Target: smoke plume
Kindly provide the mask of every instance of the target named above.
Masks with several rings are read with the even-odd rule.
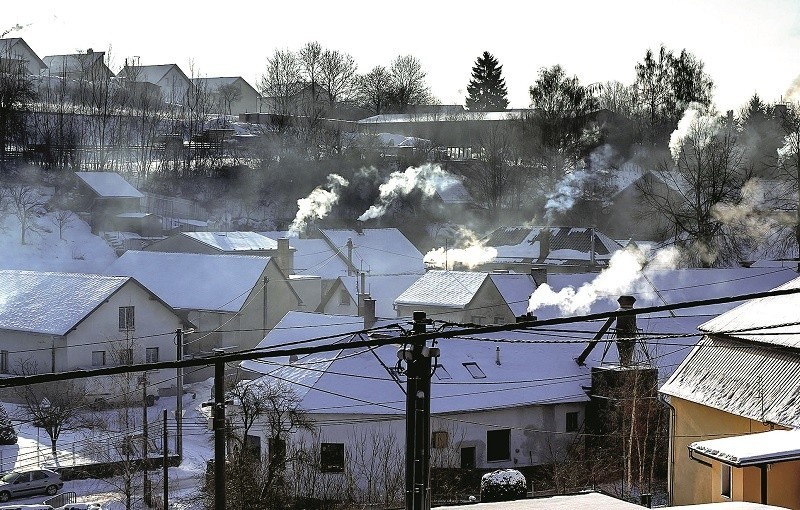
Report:
[[[530,297],[528,311],[533,313],[536,309],[546,306],[557,306],[564,315],[589,313],[592,304],[603,298],[616,299],[619,295],[648,292],[642,272],[645,266],[655,269],[674,268],[679,260],[679,251],[675,248],[659,250],[652,257],[648,257],[648,250],[632,249],[628,248],[616,252],[609,261],[609,266],[590,282],[586,283],[578,288],[566,287],[556,292],[547,284],[540,285]]]
[[[391,173],[388,180],[379,186],[379,201],[358,217],[359,222],[380,217],[386,213],[388,209],[395,200],[409,194],[415,190],[420,190],[426,197],[430,197],[436,192],[437,188],[456,181],[455,177],[445,171],[438,165],[425,164],[419,167],[409,167],[403,172],[397,171]]]
[[[549,222],[552,218],[553,214],[566,212],[573,207],[577,199],[581,196],[584,181],[589,177],[589,173],[585,170],[577,169],[568,173],[556,184],[554,192],[547,195],[547,201],[545,205],[546,213]]]
[[[463,227],[458,230],[456,239],[453,248],[439,248],[433,249],[426,253],[423,259],[426,265],[434,267],[448,269],[453,267],[453,265],[458,264],[465,266],[470,269],[480,265],[494,260],[497,255],[497,251],[495,248],[486,246],[484,244],[473,231]]]
[[[703,105],[696,103],[692,103],[685,111],[675,131],[671,134],[670,139],[669,147],[672,158],[677,163],[680,157],[684,142],[689,137],[691,137],[693,145],[699,148],[705,147],[719,131],[720,127],[720,122],[718,118],[709,114]]]
[[[795,78],[795,79],[784,94],[784,101],[796,101],[800,100],[800,76]]]
[[[738,204],[720,203],[713,205],[711,212],[715,220],[732,227],[754,241],[759,243],[767,240],[774,232],[782,227],[792,226],[796,223],[794,214],[775,208],[777,196],[769,196],[770,191],[775,192],[774,186],[766,183],[757,178],[753,178],[746,182],[741,191],[741,200]]]
[[[319,219],[323,218],[329,214],[332,208],[339,200],[339,194],[342,188],[348,186],[349,182],[338,174],[330,174],[327,178],[327,184],[326,188],[318,186],[306,198],[297,199],[298,211],[294,219],[289,228],[289,235],[296,237],[305,227],[308,220],[313,219]]]

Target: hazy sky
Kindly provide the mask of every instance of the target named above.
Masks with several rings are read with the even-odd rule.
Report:
[[[634,67],[648,47],[657,48],[661,43],[676,51],[685,48],[702,60],[715,83],[715,102],[720,110],[739,109],[755,91],[766,101],[779,101],[800,74],[800,0],[723,0],[541,1],[403,0],[398,2],[289,0],[269,1],[203,1],[147,0],[129,1],[33,0],[3,3],[1,32],[18,23],[25,27],[6,36],[23,37],[40,57],[86,50],[109,51],[113,70],[119,69],[127,58],[137,57],[142,65],[176,63],[188,74],[193,61],[196,76],[241,76],[256,86],[268,56],[277,48],[297,50],[308,41],[318,40],[324,47],[352,53],[362,73],[377,65],[387,65],[399,54],[411,54],[421,59],[433,92],[443,104],[463,103],[472,64],[483,51],[491,51],[502,64],[512,108],[529,106],[528,90],[541,67],[559,64],[586,84],[610,80],[631,84],[635,75]]]

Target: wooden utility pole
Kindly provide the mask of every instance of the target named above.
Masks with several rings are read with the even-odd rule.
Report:
[[[226,421],[225,416],[225,385],[224,376],[225,364],[223,359],[219,359],[214,362],[215,371],[214,376],[214,402],[213,407],[214,451],[214,476],[215,490],[214,494],[215,504],[214,506],[215,510],[225,510],[226,503],[225,490],[225,476],[226,448],[225,425]]]
[[[175,416],[176,422],[176,430],[175,447],[179,464],[183,459],[183,451],[182,442],[183,432],[182,428],[183,422],[183,406],[182,402],[183,396],[183,367],[179,365],[176,369],[176,381],[177,391]],[[176,332],[176,361],[183,361],[183,330],[179,328]]]
[[[163,457],[163,510],[167,510],[169,506],[168,501],[168,473],[169,464],[168,447],[168,433],[167,426],[168,412],[165,408],[163,411],[163,441],[162,439]]]
[[[143,482],[143,498],[146,505],[150,507],[151,499],[151,492],[150,481],[148,475],[149,460],[148,453],[148,423],[147,400],[147,372],[143,372],[139,379],[142,386],[143,431],[142,436],[143,440],[142,445],[142,460]]]

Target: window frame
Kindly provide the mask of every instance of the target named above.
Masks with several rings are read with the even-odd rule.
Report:
[[[343,473],[345,470],[345,466],[346,456],[344,443],[338,443],[320,442],[320,472],[325,473]]]
[[[347,306],[351,304],[351,300],[350,295],[347,289],[346,288],[342,288],[339,292],[339,305],[342,306]]]
[[[153,347],[145,347],[145,363],[154,363],[159,362],[160,357],[159,346]],[[154,358],[151,354],[155,353]]]
[[[580,413],[577,411],[567,411],[565,414],[565,432],[578,432],[580,429]]]
[[[91,351],[91,366],[106,366],[107,362],[106,350],[97,350],[95,351]],[[102,360],[101,358],[102,363],[96,363],[95,359],[95,355],[102,355]]]
[[[724,463],[720,463],[720,495],[725,498],[731,499],[732,493],[732,485],[733,487],[732,478],[732,467],[729,465]]]
[[[119,312],[118,323],[119,331],[130,331],[135,330],[135,306],[131,305],[127,306],[119,306]]]
[[[511,458],[511,429],[494,429],[486,431],[486,458],[487,462],[498,462],[509,461]],[[499,445],[496,441],[500,441]]]
[[[9,350],[0,350],[0,373],[6,374],[10,373],[9,362]]]
[[[449,436],[448,431],[444,430],[437,430],[432,433],[431,442],[431,447],[435,449],[443,449],[449,447]]]

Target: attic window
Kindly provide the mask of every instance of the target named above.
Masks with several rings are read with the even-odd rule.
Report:
[[[343,306],[349,305],[350,303],[350,299],[349,292],[345,289],[341,289],[339,295],[339,304]]]
[[[471,375],[475,379],[481,379],[486,378],[486,374],[482,371],[476,362],[464,362],[463,365]]]
[[[452,377],[442,364],[436,364],[434,368],[434,372],[438,379],[439,380],[447,380],[452,379]]]

